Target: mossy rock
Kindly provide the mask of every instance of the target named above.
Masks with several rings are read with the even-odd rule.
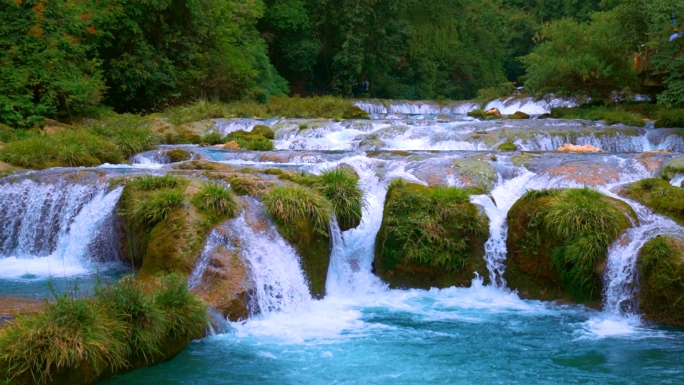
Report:
[[[510,160],[516,167],[524,166],[527,168],[531,167],[530,166],[530,161],[536,158],[536,155],[529,153],[521,153],[523,154],[516,155],[511,157]]]
[[[268,139],[273,140],[275,135],[273,131],[267,126],[263,125],[255,125],[252,130],[251,133],[255,135],[260,135]]]
[[[171,163],[175,163],[189,160],[193,157],[190,152],[184,149],[180,148],[176,148],[172,149],[163,151],[163,154],[168,157]]]
[[[598,307],[600,303],[602,287],[601,276],[605,268],[607,251],[610,244],[631,226],[630,216],[635,220],[636,216],[631,208],[625,203],[588,189],[569,189],[565,190],[545,190],[528,192],[508,212],[508,228],[506,269],[504,275],[509,288],[519,291],[521,297],[544,300],[566,300]]]
[[[664,166],[661,174],[664,179],[668,181],[674,178],[679,174],[684,174],[684,158],[675,158],[670,161]]]
[[[530,115],[527,114],[521,111],[516,111],[515,113],[507,117],[509,119],[514,119],[519,120],[530,119]]]
[[[669,236],[658,236],[645,244],[639,254],[637,262],[639,277],[640,290],[638,296],[639,310],[647,320],[659,323],[684,328],[684,239]]]
[[[224,141],[233,141],[238,144],[240,148],[252,151],[268,151],[273,150],[274,146],[272,141],[267,136],[273,137],[273,131],[272,131],[266,127],[269,130],[266,132],[262,129],[257,129],[257,131],[248,132],[243,130],[232,132],[225,137]],[[260,127],[258,126],[254,128]]]
[[[501,151],[517,151],[517,147],[514,143],[510,142],[506,142],[501,144],[496,148]]]
[[[684,227],[684,188],[672,186],[669,182],[655,177],[638,181],[624,187],[619,193],[624,196],[637,201],[655,212],[668,217]]]
[[[468,116],[482,120],[494,120],[498,118],[494,115],[487,115],[484,109],[476,109],[467,113],[467,117]]]
[[[480,159],[470,158],[464,159],[454,159],[453,163],[455,170],[455,176],[461,180],[466,186],[471,187],[479,188],[485,191],[490,191],[495,185],[497,178],[496,170],[486,161]]]
[[[376,274],[395,288],[420,288],[427,289],[432,287],[469,286],[476,272],[483,276],[488,276],[484,258],[484,244],[488,237],[488,218],[473,204],[469,202],[470,190],[437,186],[429,187],[400,181],[392,183],[388,190],[381,227],[376,238],[374,265]]]

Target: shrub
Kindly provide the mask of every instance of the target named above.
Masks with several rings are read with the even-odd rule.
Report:
[[[332,218],[330,204],[327,200],[308,188],[294,186],[296,187],[277,187],[263,195],[263,203],[265,207],[266,213],[278,223],[285,226],[293,225],[301,221],[307,221],[312,224],[315,231],[322,234],[327,234],[327,228]]]
[[[214,131],[205,135],[200,138],[200,144],[215,145],[222,144],[227,140],[218,132]]]
[[[217,181],[209,181],[207,182],[203,182],[200,190],[193,198],[193,203],[200,208],[214,213],[218,215],[226,215],[230,217],[234,216],[238,206],[230,190],[221,183]]]
[[[655,128],[684,128],[684,109],[675,109],[671,110],[664,110],[657,113],[656,117]]]
[[[177,273],[173,273],[162,278],[159,287],[154,295],[154,303],[158,309],[165,314],[167,322],[167,333],[177,338],[185,335],[190,338],[201,335],[204,331],[209,320],[206,305],[188,290],[187,281]]]
[[[182,192],[171,190],[159,190],[143,198],[142,201],[138,202],[131,215],[136,219],[151,225],[162,221],[166,219],[173,209],[181,206],[184,202],[185,197]]]
[[[174,188],[179,187],[182,183],[180,178],[172,175],[159,176],[145,175],[141,177],[136,179],[132,183],[135,188],[139,190],[146,191],[155,190],[165,188]]]
[[[7,375],[10,379],[28,372],[36,383],[45,383],[54,373],[64,369],[83,365],[91,367],[99,372],[107,366],[115,369],[124,367],[127,362],[128,349],[125,340],[119,338],[125,334],[126,327],[124,323],[111,317],[105,305],[93,298],[74,299],[63,295],[55,298],[55,302],[49,304],[37,315],[20,315],[6,327],[0,335],[0,363],[5,363],[8,370]]]
[[[348,229],[358,226],[361,220],[363,211],[365,204],[363,191],[358,187],[359,177],[353,170],[346,167],[337,167],[337,168],[325,171],[321,174],[318,184],[318,188],[322,195],[326,197],[330,203],[342,229]]]
[[[621,229],[621,224],[624,220],[624,214],[617,208],[603,201],[603,195],[596,191],[588,188],[581,189],[570,189],[560,192],[552,202],[544,219],[549,232],[554,233],[564,243],[553,252],[553,265],[558,268],[564,281],[570,286],[579,291],[594,287],[597,278],[594,271],[597,261],[604,257],[609,244],[616,238]]]

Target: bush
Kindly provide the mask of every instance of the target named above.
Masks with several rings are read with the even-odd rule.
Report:
[[[278,223],[284,226],[293,225],[301,221],[307,221],[312,224],[315,231],[321,234],[327,234],[328,225],[332,219],[330,203],[327,200],[308,188],[300,187],[277,187],[263,195],[263,203],[265,207],[266,213]]]
[[[141,201],[137,203],[132,213],[133,217],[140,221],[151,225],[162,221],[166,219],[173,209],[179,207],[184,203],[185,197],[182,192],[171,190],[159,190],[145,197]]]
[[[167,334],[173,335],[174,337],[179,338],[185,335],[191,337],[201,335],[204,331],[209,320],[206,305],[188,290],[187,281],[180,274],[174,273],[162,278],[159,287],[154,295],[154,304],[165,314],[167,322]]]
[[[684,128],[684,109],[675,109],[671,110],[663,110],[657,113],[656,117],[655,128]]]
[[[179,187],[182,183],[180,178],[172,175],[156,176],[149,175],[145,175],[141,177],[136,179],[132,183],[135,188],[139,190],[146,191],[155,190],[165,188],[174,188]]]
[[[203,182],[200,190],[193,198],[193,203],[200,208],[214,213],[221,216],[226,215],[230,217],[234,216],[238,206],[230,190],[221,183],[217,181],[210,181],[208,182]]]
[[[337,168],[325,171],[320,175],[318,183],[318,188],[322,195],[326,197],[331,204],[334,212],[339,222],[340,228],[345,230],[358,226],[362,218],[362,214],[365,204],[363,191],[358,187],[359,177],[352,169],[345,167],[337,167]]]
[[[118,147],[105,139],[91,134],[82,130],[68,130],[64,129],[53,135],[37,136],[29,136],[25,139],[8,142],[0,151],[0,160],[19,167],[38,169],[62,166],[66,167],[87,166],[94,166],[104,163],[123,163],[122,153]]]

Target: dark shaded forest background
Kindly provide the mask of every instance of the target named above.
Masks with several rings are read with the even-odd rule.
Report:
[[[659,47],[653,65],[668,73],[664,87],[655,91],[659,103],[672,107],[684,105],[684,38],[667,42],[674,26],[684,17],[684,2],[669,0],[208,0],[0,0],[0,123],[27,128],[47,117],[86,115],[104,107],[119,112],[147,113],[200,99],[227,101],[248,99],[264,102],[272,95],[292,94],[307,95],[333,94],[348,98],[359,91],[361,82],[369,81],[369,97],[412,99],[453,99],[492,98],[506,95],[515,86],[525,85],[528,93],[585,96],[607,103],[615,93],[633,94],[640,91],[632,60],[636,51]]]

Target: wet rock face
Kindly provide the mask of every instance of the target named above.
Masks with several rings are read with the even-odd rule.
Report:
[[[682,298],[684,291],[684,239],[668,236],[659,236],[646,243],[640,251],[637,262],[640,290],[638,296],[639,310],[645,318],[651,321],[677,327],[684,327],[684,302]]]
[[[408,183],[390,186],[386,201],[381,228],[377,235],[374,263],[375,273],[392,287],[428,289],[432,287],[469,286],[475,272],[487,277],[485,263],[483,259],[485,242],[488,236],[488,219],[476,206],[469,202],[469,192],[463,189],[439,187],[429,187]]]
[[[567,143],[555,150],[561,152],[584,153],[593,153],[602,152],[604,151],[594,146],[588,145],[575,145]]]
[[[219,247],[210,254],[208,264],[202,276],[199,285],[191,290],[209,305],[233,322],[249,319],[251,305],[251,297],[255,289],[253,283],[249,278],[248,269],[240,255],[239,250],[229,250],[224,247]]]

